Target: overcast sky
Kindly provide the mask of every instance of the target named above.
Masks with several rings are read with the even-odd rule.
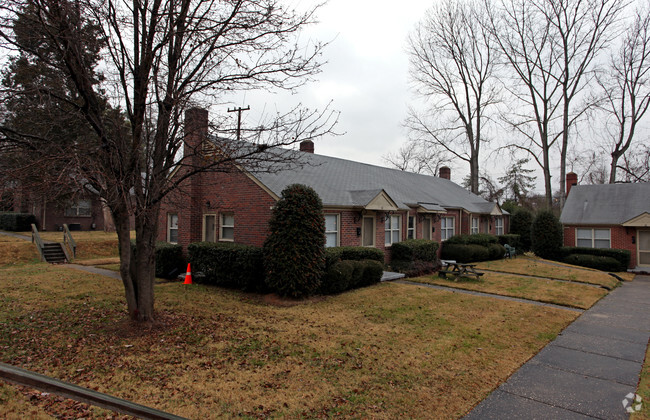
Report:
[[[261,92],[248,92],[245,97],[239,98],[234,105],[244,107],[250,105],[251,110],[242,114],[243,123],[256,124],[264,112],[268,113],[276,109],[287,110],[299,103],[311,108],[322,108],[332,99],[333,108],[341,112],[337,131],[346,133],[338,137],[325,137],[315,143],[315,153],[385,166],[381,156],[399,149],[406,139],[406,132],[401,125],[406,116],[407,108],[413,97],[408,85],[408,61],[405,51],[407,35],[435,0],[411,0],[400,2],[381,0],[330,0],[318,13],[319,23],[310,29],[302,38],[313,37],[323,41],[332,41],[324,53],[325,64],[316,81],[303,88],[295,95],[266,95]],[[303,0],[297,4],[309,4],[310,0]],[[452,176],[457,183],[462,179]]]

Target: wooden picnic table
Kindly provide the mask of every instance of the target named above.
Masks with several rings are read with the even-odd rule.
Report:
[[[473,277],[480,278],[484,273],[475,270],[476,264],[471,264],[457,263],[454,261],[446,261],[445,264],[446,264],[445,268],[439,271],[439,276],[445,279],[447,274],[454,276],[454,282],[460,277]]]

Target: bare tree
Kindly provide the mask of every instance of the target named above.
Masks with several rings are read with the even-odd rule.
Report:
[[[293,89],[303,84],[319,71],[322,44],[302,45],[296,42],[298,31],[313,21],[316,7],[301,13],[288,9],[277,0],[235,0],[224,2],[209,0],[27,0],[0,0],[0,35],[6,48],[30,54],[70,80],[76,100],[68,101],[96,135],[67,149],[67,157],[80,178],[92,186],[108,204],[114,219],[120,246],[120,272],[124,285],[129,316],[137,321],[154,320],[154,251],[161,200],[191,176],[204,171],[228,170],[236,165],[253,170],[276,170],[292,158],[291,152],[270,146],[286,146],[330,131],[338,117],[330,111],[308,111],[277,118],[271,128],[260,129],[255,144],[238,147],[231,142],[218,143],[210,159],[197,159],[204,149],[180,156],[186,137],[197,133],[183,133],[183,118],[188,108],[222,99],[225,93],[245,89]],[[96,26],[107,44],[103,50],[105,81],[98,86],[94,81],[95,71],[85,53],[87,41],[78,29],[84,25]],[[16,20],[29,8],[34,43],[21,43],[13,28]],[[136,249],[132,260],[129,218],[135,217]],[[37,47],[43,43],[48,43],[50,53],[46,55]],[[19,142],[22,133],[14,133],[8,140]],[[171,179],[169,174],[180,166],[183,170]]]
[[[445,154],[444,150],[427,147],[420,142],[414,141],[409,141],[404,145],[395,153],[388,153],[382,157],[383,161],[391,167],[404,171],[438,176],[440,167],[446,165],[449,160]]]
[[[650,35],[650,10],[646,7],[636,11],[634,21],[625,34],[619,51],[611,57],[609,71],[597,79],[602,89],[603,98],[598,107],[606,113],[604,129],[600,131],[605,137],[611,158],[609,178],[609,183],[615,183],[617,178],[617,171],[626,169],[619,167],[619,160],[630,148],[634,140],[638,124],[645,115],[650,105]]]
[[[623,171],[623,178],[624,182],[650,182],[650,145],[646,144],[639,145],[639,147],[629,151],[630,152],[624,155],[622,164],[617,167]]]
[[[407,50],[410,60],[410,74],[417,93],[427,100],[430,107],[425,114],[411,109],[404,125],[410,130],[411,136],[428,148],[442,149],[454,157],[468,163],[470,168],[471,192],[479,193],[479,158],[482,145],[486,142],[485,129],[493,106],[498,100],[497,80],[494,76],[496,62],[493,42],[481,21],[484,17],[482,4],[471,0],[456,1],[446,0],[431,9],[416,27],[414,33],[409,37]]]
[[[560,149],[560,190],[565,191],[566,160],[572,128],[591,106],[583,101],[594,74],[594,63],[599,54],[616,34],[613,27],[620,12],[626,3],[620,0],[501,0],[496,9],[490,9],[490,29],[514,75],[513,82],[505,85],[519,103],[513,105],[505,119],[511,127],[526,140],[510,146],[527,152],[543,170],[546,204],[549,209],[553,203],[551,180],[551,153],[554,146]],[[561,195],[560,202],[561,207],[565,197]]]

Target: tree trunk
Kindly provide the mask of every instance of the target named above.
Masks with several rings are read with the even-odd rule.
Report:
[[[129,214],[125,206],[113,204],[111,207],[113,219],[118,237],[120,264],[120,274],[123,282],[127,304],[127,310],[131,319],[136,319],[138,314],[137,295],[134,285],[133,277],[131,268],[132,264],[132,255],[130,235],[130,225]]]
[[[138,302],[138,321],[154,321],[154,295],[155,273],[155,245],[156,241],[159,209],[159,205],[154,205],[136,216],[136,252],[135,267]]]

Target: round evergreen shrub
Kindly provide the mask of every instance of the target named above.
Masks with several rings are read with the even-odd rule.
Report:
[[[324,294],[335,294],[343,292],[349,289],[354,269],[354,261],[345,260],[343,261],[339,261],[328,267],[320,286],[319,293]]]
[[[269,235],[265,241],[263,249],[264,257],[264,265],[266,273],[265,281],[270,290],[275,292],[282,296],[297,297],[304,297],[315,293],[319,288],[325,265],[325,225],[321,198],[313,189],[304,185],[293,184],[283,190],[280,199],[275,206],[269,224]]]
[[[488,248],[489,256],[489,260],[494,260],[501,259],[504,257],[505,253],[505,248],[503,245],[499,244],[489,244],[487,248]]]
[[[531,243],[532,251],[539,257],[552,260],[558,258],[560,254],[560,248],[562,247],[563,233],[562,226],[556,216],[551,211],[545,210],[538,213],[531,226]]]
[[[528,252],[531,248],[531,228],[533,221],[533,214],[529,211],[525,209],[519,209],[511,216],[510,223],[510,233],[519,235],[519,245],[515,248],[521,248],[521,252]],[[510,244],[512,246],[516,245]]]

